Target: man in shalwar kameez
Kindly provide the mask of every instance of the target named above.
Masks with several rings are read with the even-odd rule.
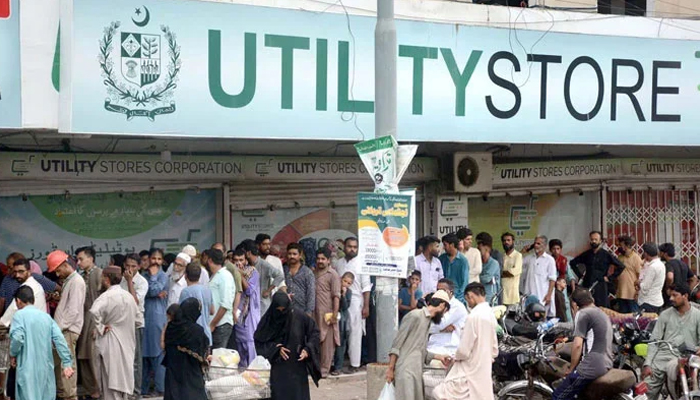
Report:
[[[496,322],[491,309],[485,298],[485,290],[483,285],[479,283],[470,283],[465,290],[465,297],[471,310],[463,329],[459,347],[456,353],[453,365],[447,376],[433,391],[432,397],[437,400],[460,400],[464,399],[483,400],[493,400],[492,375],[492,362],[498,354],[498,344],[496,334]]]
[[[443,355],[436,355],[426,351],[428,335],[431,322],[439,324],[444,314],[449,308],[449,295],[444,290],[438,290],[433,295],[426,307],[414,310],[405,315],[389,354],[390,360],[386,375],[386,381],[390,383],[395,381],[395,398],[402,400],[424,400],[423,366],[434,358],[446,363],[449,358]]]
[[[95,301],[90,310],[97,331],[96,350],[98,358],[97,363],[100,379],[100,385],[104,400],[127,400],[129,395],[134,392],[134,380],[135,328],[135,322],[138,309],[131,294],[121,289],[120,284],[122,278],[121,269],[117,267],[108,267],[103,272],[102,287],[106,289]]]
[[[34,305],[34,294],[31,288],[23,285],[14,296],[18,311],[13,315],[10,332],[10,354],[17,368],[15,400],[53,400],[56,395],[56,386],[53,368],[53,354],[52,347],[55,346],[62,364],[64,376],[68,378],[73,375],[73,360],[64,337],[58,326],[46,311],[37,309]]]

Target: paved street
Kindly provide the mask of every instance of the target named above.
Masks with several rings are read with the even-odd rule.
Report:
[[[338,379],[329,379],[320,381],[319,388],[312,385],[311,395],[313,400],[367,400],[367,393],[366,374]]]

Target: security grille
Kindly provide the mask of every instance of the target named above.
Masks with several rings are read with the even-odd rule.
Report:
[[[614,239],[621,235],[629,235],[636,240],[635,248],[641,255],[641,247],[644,242],[654,242],[658,244],[668,242],[675,243],[676,255],[684,261],[697,273],[700,247],[697,240],[698,209],[697,194],[694,190],[648,190],[646,191],[607,191],[604,215],[608,244],[612,250],[616,250]]]

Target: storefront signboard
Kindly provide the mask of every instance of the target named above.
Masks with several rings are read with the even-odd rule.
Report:
[[[114,2],[87,0],[61,0],[61,24],[71,28],[61,30],[61,97],[59,131],[73,133],[146,135],[155,136],[363,140],[374,132],[374,17],[200,1],[126,0]],[[508,29],[397,19],[398,130],[401,140],[416,141],[654,145],[699,145],[700,114],[696,110],[700,66],[697,42],[689,40],[670,40],[518,30],[518,46],[512,46],[512,31]]]
[[[37,180],[50,179],[113,180],[121,180],[132,179],[142,181],[182,181],[184,176],[189,181],[238,181],[249,180],[272,181],[334,181],[338,180],[359,181],[367,181],[367,171],[359,157],[337,157],[333,158],[311,157],[245,156],[194,156],[172,155],[168,161],[159,155],[137,154],[40,153],[22,152],[1,152],[0,157],[0,179],[32,179]],[[422,182],[437,179],[438,175],[437,159],[427,158],[416,158],[409,166],[405,176],[405,181]]]

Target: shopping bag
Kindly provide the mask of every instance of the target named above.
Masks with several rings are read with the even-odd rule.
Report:
[[[391,383],[386,383],[378,399],[379,400],[396,400],[395,397],[395,389],[393,384]]]

